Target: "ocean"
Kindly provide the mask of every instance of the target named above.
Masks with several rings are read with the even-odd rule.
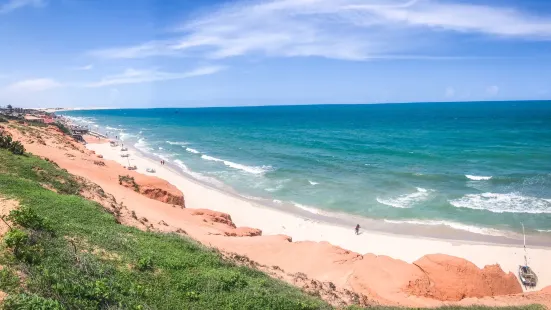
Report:
[[[278,204],[290,204],[312,214],[346,214],[373,219],[396,225],[445,226],[478,234],[505,235],[509,232],[522,232],[521,222],[530,234],[551,235],[551,102],[518,102],[430,103],[355,105],[325,105],[212,108],[174,108],[65,111],[60,113],[99,132],[122,139],[124,143],[160,160],[164,159],[187,175],[217,188],[239,194],[246,198]]]

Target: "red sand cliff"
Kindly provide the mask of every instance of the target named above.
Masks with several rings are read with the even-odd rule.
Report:
[[[202,209],[186,209],[182,192],[166,181],[127,170],[115,162],[101,159],[102,164],[98,164],[98,156],[62,134],[54,127],[42,128],[34,127],[31,133],[22,134],[19,130],[8,128],[16,140],[22,141],[28,151],[57,163],[62,168],[93,183],[83,195],[99,202],[117,217],[121,223],[145,229],[176,232],[189,235],[204,244],[216,247],[226,253],[237,253],[231,257],[248,257],[247,262],[277,277],[308,290],[315,289],[323,297],[335,304],[358,302],[365,305],[378,304],[401,306],[438,306],[451,304],[518,305],[534,303],[542,303],[551,308],[551,287],[535,293],[523,294],[519,284],[514,275],[505,273],[496,265],[479,268],[464,259],[442,255],[428,255],[411,264],[388,257],[369,254],[363,255],[342,249],[325,242],[293,242],[289,236],[263,236],[259,229],[235,226],[228,214]],[[119,186],[119,175],[131,175],[143,191],[136,192],[132,187]],[[97,195],[98,188],[109,195]],[[172,203],[180,198],[182,203]]]

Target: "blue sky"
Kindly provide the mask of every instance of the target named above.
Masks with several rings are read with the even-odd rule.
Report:
[[[551,0],[478,0],[286,0],[246,1],[94,0],[0,0],[0,105],[10,104],[19,106],[106,107],[220,106],[280,104],[415,102],[424,101],[531,100],[551,98]]]

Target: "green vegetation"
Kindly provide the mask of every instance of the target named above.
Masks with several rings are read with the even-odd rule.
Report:
[[[12,141],[12,137],[3,132],[0,132],[0,148],[2,148],[10,150],[13,154],[18,155],[22,155],[24,154],[25,150],[24,146],[18,141]]]
[[[78,191],[78,186],[72,176],[48,162],[33,156],[17,156],[0,149],[0,195],[19,200],[22,206],[18,210],[12,211],[7,219],[12,222],[12,229],[5,235],[0,263],[5,267],[0,274],[0,289],[9,293],[3,309],[331,309],[329,305],[294,288],[252,269],[236,266],[223,260],[217,252],[206,248],[189,239],[180,236],[146,232],[118,224],[113,217],[97,204],[75,195]]]
[[[8,294],[1,308],[9,310],[14,309],[291,309],[332,309],[328,304],[301,291],[253,269],[237,266],[222,259],[220,254],[189,239],[175,234],[163,234],[143,231],[118,224],[115,218],[96,203],[78,196],[80,186],[74,177],[50,162],[31,155],[17,156],[4,149],[0,149],[0,196],[20,201],[20,207],[12,211],[0,224],[12,223],[0,246],[0,289]],[[543,309],[536,305],[524,309]],[[468,309],[490,309],[479,307],[473,307]],[[460,307],[442,308],[454,310]]]
[[[51,124],[59,128],[64,134],[71,135],[71,131],[63,124],[58,122],[54,122],[56,123]]]
[[[139,185],[136,183],[134,178],[128,175],[122,176],[124,175],[119,175],[119,184],[122,185],[124,185],[123,184],[132,186],[136,192],[139,192]]]

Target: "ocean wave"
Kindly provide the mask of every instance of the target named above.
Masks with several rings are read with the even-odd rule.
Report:
[[[117,131],[124,130],[120,128],[115,128],[108,126],[104,127],[108,130],[112,130]]]
[[[202,155],[201,158],[205,160],[224,163],[226,166],[253,174],[262,174],[271,170],[271,166],[248,166],[221,159],[206,155]]]
[[[215,185],[219,187],[224,186],[224,184],[216,179],[204,175],[199,173],[194,172],[187,167],[181,160],[174,160],[173,163],[177,166],[184,172],[189,175],[198,180],[201,181]]]
[[[550,233],[551,231],[551,230],[542,230],[538,229],[537,231],[539,232],[546,233]]]
[[[280,200],[274,199],[273,202],[278,204],[282,204],[282,201]]]
[[[417,192],[409,194],[402,195],[396,198],[385,199],[377,197],[377,201],[382,204],[397,208],[410,208],[421,202],[426,200],[429,197],[432,190],[428,190],[423,188],[416,188]]]
[[[180,142],[164,141],[167,143],[171,145],[178,145],[182,146],[190,144],[187,142]]]
[[[158,147],[159,150],[164,150],[164,148],[162,147]]]
[[[200,152],[194,149],[190,148],[186,148],[186,152],[187,151],[194,154],[200,154]]]
[[[313,214],[317,214],[318,215],[323,214],[323,211],[319,209],[313,207],[307,206],[294,202],[291,203],[298,208]]]
[[[153,153],[153,155],[154,155],[161,159],[165,161],[169,161],[170,160],[168,159],[172,157],[172,155],[161,154],[157,153]]]
[[[140,138],[133,146],[140,150],[144,152],[148,152],[154,150],[150,147],[148,147],[148,145],[144,138]]]
[[[120,135],[120,140],[124,141],[128,138],[132,137],[136,137],[136,135],[130,134],[125,132],[121,132]]]
[[[448,201],[449,203],[458,208],[466,208],[480,210],[484,210],[496,213],[528,213],[532,214],[551,213],[551,202],[539,198],[523,196],[517,193],[500,194],[496,193],[484,193],[482,194],[469,194],[457,199]]]
[[[314,181],[309,180],[307,181],[311,184],[310,185],[314,186],[320,184],[318,182],[314,182]]]
[[[498,236],[507,236],[509,233],[495,229],[467,225],[455,222],[439,220],[405,220],[401,221],[397,220],[389,220],[385,219],[384,221],[388,223],[397,224],[406,224],[428,226],[445,226],[450,227],[454,229],[466,231],[473,233],[485,235]]]
[[[465,175],[465,177],[471,180],[479,181],[484,180],[488,180],[492,179],[492,176],[483,176],[469,175]]]

